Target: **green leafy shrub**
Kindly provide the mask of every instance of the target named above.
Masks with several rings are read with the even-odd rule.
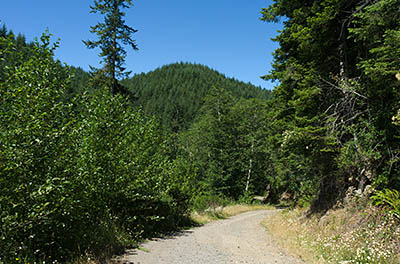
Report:
[[[119,95],[113,96],[105,90],[101,90],[85,99],[82,119],[84,124],[82,143],[79,151],[81,174],[88,187],[104,203],[100,206],[107,208],[115,218],[119,226],[134,237],[138,237],[156,232],[162,227],[169,226],[173,215],[183,215],[188,208],[189,198],[181,198],[183,194],[174,182],[176,177],[172,172],[174,168],[169,156],[169,150],[167,144],[167,138],[162,131],[159,123],[152,118],[145,117],[140,111],[136,111],[129,106],[128,101]]]
[[[53,59],[53,52],[57,45],[50,46],[50,35],[44,35],[33,47],[33,56],[28,60],[20,60],[6,72],[7,80],[0,85],[0,263],[68,262],[82,255],[94,255],[98,257],[105,257],[121,247],[131,245],[141,238],[167,229],[176,228],[187,213],[191,198],[190,168],[186,170],[184,163],[172,162],[167,136],[154,118],[149,118],[130,107],[128,100],[120,95],[112,96],[106,88],[99,88],[89,94],[65,100],[65,92],[69,86],[69,70]],[[2,39],[7,45],[7,50],[2,52],[17,52],[11,40]]]
[[[227,198],[211,193],[204,192],[206,193],[201,193],[194,198],[193,206],[193,210],[201,212],[204,211],[208,209],[214,210],[217,208],[226,206],[231,203],[233,202]]]
[[[400,194],[397,190],[383,189],[385,190],[377,191],[371,198],[375,203],[377,205],[383,205],[388,207],[391,213],[397,217],[398,218],[400,218]]]
[[[73,128],[75,122],[71,106],[63,103],[61,99],[64,90],[68,84],[68,70],[52,59],[57,43],[50,46],[50,35],[42,35],[41,44],[36,42],[32,49],[33,56],[27,61],[17,61],[16,66],[8,70],[6,82],[1,83],[0,126],[0,158],[1,162],[0,171],[0,194],[1,234],[0,243],[1,261],[8,263],[18,260],[31,262],[45,258],[54,262],[54,256],[59,256],[61,261],[64,256],[72,254],[77,249],[73,245],[73,241],[78,239],[81,233],[75,231],[84,225],[86,221],[81,221],[84,216],[84,201],[79,193],[81,186],[75,181],[73,173],[75,134]],[[8,40],[9,52],[16,52],[12,42]]]
[[[254,193],[250,192],[245,192],[244,194],[239,197],[238,202],[244,204],[251,204],[253,200],[254,196]]]

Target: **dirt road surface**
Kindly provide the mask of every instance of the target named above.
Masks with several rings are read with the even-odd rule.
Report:
[[[234,264],[238,263],[253,264],[281,264],[304,263],[300,260],[289,256],[276,246],[271,238],[260,223],[269,216],[277,212],[276,210],[264,210],[245,213],[223,220],[210,223],[200,227],[185,231],[173,237],[169,238],[152,240],[141,245],[142,250],[138,249],[129,251],[123,256],[118,258],[114,263],[145,264]]]

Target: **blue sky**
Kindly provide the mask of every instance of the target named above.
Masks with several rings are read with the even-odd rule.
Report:
[[[127,10],[126,23],[139,31],[134,36],[139,47],[139,52],[128,49],[127,68],[134,73],[147,72],[166,64],[183,61],[203,64],[215,69],[228,76],[266,88],[272,89],[274,85],[258,78],[270,71],[273,51],[278,45],[270,40],[283,25],[266,23],[259,20],[261,7],[266,7],[270,4],[271,0],[253,0],[249,1],[235,0],[134,0],[134,7]],[[56,38],[60,38],[61,44],[56,53],[57,58],[70,65],[79,66],[88,71],[90,65],[99,66],[98,50],[88,50],[81,40],[94,39],[94,35],[89,32],[90,27],[102,19],[99,15],[89,13],[92,0],[71,0],[67,1],[53,0],[19,0],[17,1],[3,1],[0,10],[0,20],[16,33],[22,32],[29,40],[40,36],[47,28]]]

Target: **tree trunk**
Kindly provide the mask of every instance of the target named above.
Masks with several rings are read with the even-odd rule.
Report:
[[[251,177],[252,172],[253,160],[252,158],[254,153],[254,139],[251,146],[251,154],[249,162],[249,166],[247,178],[245,190],[245,192],[247,192],[249,188],[249,185]]]
[[[111,91],[112,95],[116,95],[117,89],[116,70],[117,50],[117,26],[115,21],[116,19],[115,15],[118,13],[118,5],[117,1],[114,1],[114,17],[113,33],[113,42],[112,46],[113,50],[112,53],[111,70],[110,68],[111,74]]]

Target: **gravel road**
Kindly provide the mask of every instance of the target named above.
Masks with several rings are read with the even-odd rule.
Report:
[[[152,240],[141,245],[142,250],[137,249],[129,251],[114,263],[153,264],[224,264],[237,263],[260,264],[279,263],[283,264],[300,263],[305,263],[300,260],[287,255],[276,246],[266,231],[261,225],[261,222],[269,216],[277,212],[276,210],[263,210],[244,213],[231,218],[210,223],[200,227],[185,231],[173,237],[169,238]]]

